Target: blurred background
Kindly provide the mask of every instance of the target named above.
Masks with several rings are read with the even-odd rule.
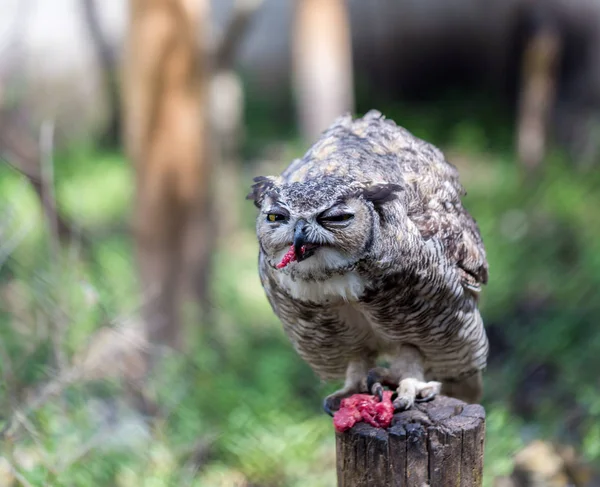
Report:
[[[349,110],[359,116],[374,107],[415,134],[441,147],[458,170],[469,195],[463,201],[480,225],[490,263],[490,281],[482,296],[482,311],[492,345],[483,402],[487,412],[485,486],[597,486],[596,468],[600,461],[600,80],[600,0],[585,0],[183,0],[0,0],[0,486],[93,486],[322,487],[335,485],[335,442],[331,419],[321,412],[321,399],[339,384],[322,384],[291,348],[267,302],[258,279],[253,205],[245,200],[253,176],[278,173],[303,152],[337,116]]]

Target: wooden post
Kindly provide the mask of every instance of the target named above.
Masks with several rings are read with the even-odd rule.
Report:
[[[395,415],[392,424],[388,430],[373,427],[363,422],[357,424],[351,430],[336,434],[336,443],[338,487],[480,487],[482,482],[485,423],[485,412],[481,405],[470,405],[452,398],[440,396],[431,402],[419,404],[410,410]]]

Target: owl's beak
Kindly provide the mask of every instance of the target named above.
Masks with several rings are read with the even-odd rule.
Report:
[[[306,236],[304,228],[307,222],[301,219],[297,223],[294,232],[294,236],[293,243],[295,255],[298,262],[302,261],[306,256],[303,254],[302,249],[306,242]]]

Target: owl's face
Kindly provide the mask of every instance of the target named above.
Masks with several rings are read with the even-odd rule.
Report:
[[[257,235],[262,249],[270,266],[278,272],[290,274],[293,278],[307,280],[323,280],[350,270],[369,251],[373,236],[375,223],[379,221],[374,202],[369,196],[374,194],[373,188],[331,177],[318,180],[278,184],[275,178],[258,178],[251,195],[260,210],[257,220]],[[275,269],[292,246],[296,249],[296,261],[281,269]],[[383,192],[388,199],[395,187]],[[378,184],[376,194],[384,197]]]

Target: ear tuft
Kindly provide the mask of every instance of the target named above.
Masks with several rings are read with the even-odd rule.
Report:
[[[372,183],[374,184],[369,184],[362,190],[362,194],[365,199],[372,202],[373,204],[378,205],[391,201],[397,198],[397,192],[402,191],[403,187],[399,184],[391,183]]]
[[[276,177],[270,176],[258,176],[253,179],[255,184],[251,186],[252,190],[245,198],[249,200],[252,200],[257,208],[260,208],[263,200],[266,194],[269,190],[273,189],[275,182]]]

